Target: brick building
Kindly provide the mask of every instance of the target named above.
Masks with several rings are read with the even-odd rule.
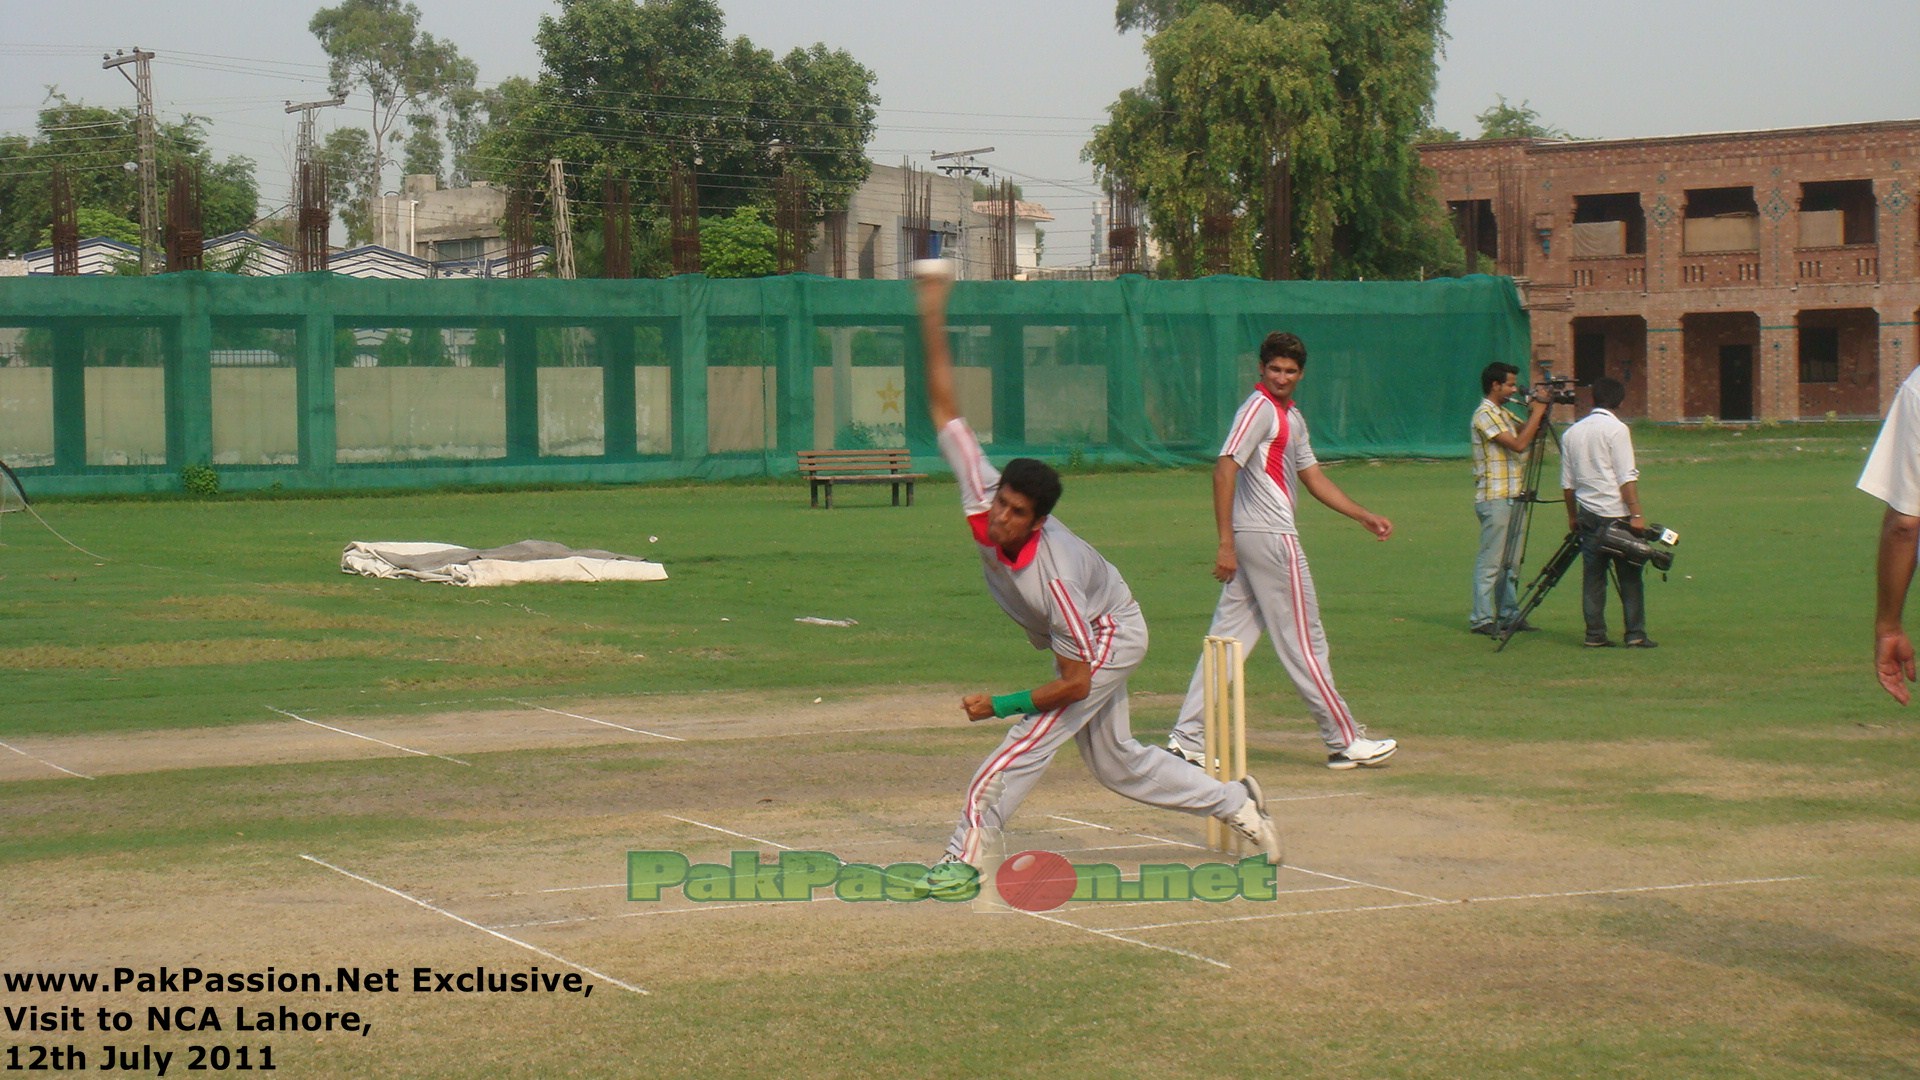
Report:
[[[1531,320],[1535,361],[1585,382],[1602,373],[1623,380],[1629,391],[1623,414],[1665,420],[1710,417],[1732,419],[1878,415],[1915,362],[1920,302],[1920,119],[1809,128],[1602,141],[1493,140],[1424,145],[1420,148],[1465,247],[1479,253],[1481,269],[1519,278]]]

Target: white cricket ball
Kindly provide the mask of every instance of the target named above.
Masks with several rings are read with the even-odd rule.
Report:
[[[952,260],[943,258],[917,259],[910,263],[908,269],[912,277],[922,279],[945,279],[950,280],[955,277],[955,268]]]

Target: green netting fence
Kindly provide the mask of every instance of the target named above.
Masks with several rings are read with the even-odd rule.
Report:
[[[913,303],[907,283],[798,276],[771,279],[367,281],[320,273],[258,279],[188,272],[151,278],[0,278],[0,453],[35,494],[175,490],[186,466],[213,465],[224,489],[314,489],[775,476],[794,473],[797,448],[907,446],[926,469],[940,468],[925,410]],[[996,459],[1025,453],[1058,461],[1177,463],[1211,458],[1233,410],[1252,386],[1256,345],[1273,328],[1297,332],[1311,351],[1301,395],[1321,456],[1463,456],[1481,367],[1498,358],[1526,368],[1528,325],[1509,279],[1472,277],[1417,283],[1308,283],[1243,280],[959,283],[951,309],[960,403]]]

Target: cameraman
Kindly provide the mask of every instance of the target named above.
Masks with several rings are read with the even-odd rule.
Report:
[[[1904,603],[1915,572],[1916,544],[1920,542],[1920,368],[1903,382],[1890,409],[1857,486],[1887,504],[1882,523],[1877,562],[1877,598],[1875,628],[1875,665],[1880,683],[1894,699],[1904,706],[1912,696],[1907,684],[1915,679],[1915,652],[1902,623]]]
[[[1646,636],[1642,564],[1603,551],[1599,540],[1605,528],[1616,522],[1624,522],[1637,531],[1647,527],[1637,491],[1638,476],[1630,432],[1612,411],[1624,401],[1625,389],[1621,382],[1602,376],[1591,383],[1593,409],[1563,435],[1561,480],[1570,529],[1579,533],[1583,558],[1583,608],[1586,647],[1612,647],[1615,643],[1607,637],[1605,614],[1608,570],[1612,569],[1620,597],[1625,628],[1625,646],[1632,648],[1653,648],[1657,644]]]
[[[1475,481],[1475,510],[1480,526],[1480,543],[1474,571],[1470,627],[1472,633],[1492,635],[1516,619],[1518,599],[1517,567],[1507,566],[1502,574],[1513,507],[1524,495],[1526,456],[1550,406],[1540,394],[1528,398],[1529,414],[1523,426],[1505,404],[1518,392],[1517,366],[1497,361],[1484,368],[1481,376],[1484,398],[1471,419],[1472,453]],[[1532,626],[1522,622],[1516,630],[1533,630]]]

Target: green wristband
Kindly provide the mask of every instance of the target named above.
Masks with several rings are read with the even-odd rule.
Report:
[[[991,701],[994,715],[998,718],[1004,718],[1016,714],[1029,714],[1037,711],[1034,704],[1031,691],[1022,691],[1015,693],[992,696]]]

